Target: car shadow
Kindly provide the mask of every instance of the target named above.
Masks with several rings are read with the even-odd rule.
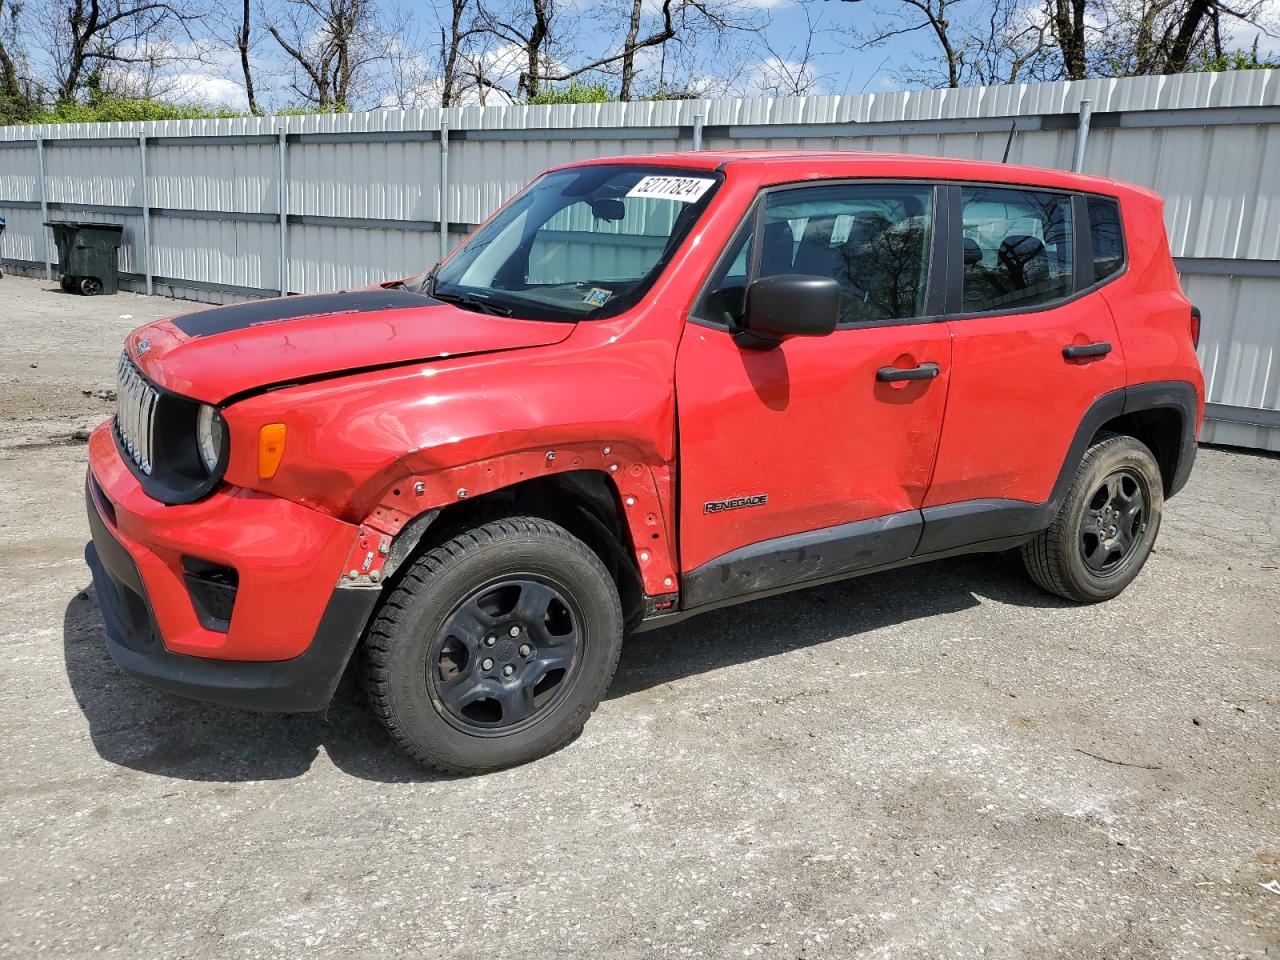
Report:
[[[321,714],[259,714],[185,700],[141,684],[118,671],[106,651],[102,617],[91,585],[73,596],[64,613],[64,656],[71,689],[88,723],[92,744],[103,760],[135,770],[189,781],[228,782],[289,779],[307,772],[322,748],[336,766],[349,775],[376,782],[417,782],[452,779],[418,765],[394,745],[368,708],[349,669],[327,711]],[[1015,556],[991,555],[960,558],[858,578],[711,612],[666,628],[629,637],[606,699],[614,699],[680,679],[921,618],[973,608],[984,598],[1021,606],[1044,607],[1066,605],[1029,584]]]

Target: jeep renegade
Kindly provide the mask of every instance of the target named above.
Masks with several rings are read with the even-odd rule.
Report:
[[[1204,389],[1195,351],[1200,317],[1181,292],[1155,193],[1111,180],[995,164],[864,152],[688,152],[570,164],[542,174],[429,273],[363,290],[251,302],[177,316],[134,331],[118,364],[118,414],[91,434],[87,499],[93,541],[87,551],[112,658],[127,673],[176,694],[258,710],[323,710],[354,656],[374,710],[398,743],[420,761],[460,773],[492,770],[547,754],[580,730],[610,684],[624,635],[739,601],[964,552],[1020,549],[1030,576],[1043,588],[1082,604],[1112,599],[1138,575],[1156,538],[1165,501],[1185,484],[1195,456]]]

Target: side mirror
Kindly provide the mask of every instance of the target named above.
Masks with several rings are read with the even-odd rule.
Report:
[[[806,275],[787,274],[758,278],[747,287],[744,329],[738,338],[740,345],[753,349],[769,349],[794,336],[825,336],[833,332],[840,316],[841,287],[834,279]]]

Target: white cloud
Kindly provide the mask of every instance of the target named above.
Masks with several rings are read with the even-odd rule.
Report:
[[[211,108],[222,106],[246,110],[248,106],[247,96],[242,84],[223,77],[201,72],[185,72],[173,74],[171,80],[172,86],[168,98],[178,102],[189,103]]]

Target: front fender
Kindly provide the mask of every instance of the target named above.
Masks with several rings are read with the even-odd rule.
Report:
[[[676,574],[672,485],[674,458],[673,346],[665,341],[602,344],[603,329],[567,350],[568,344],[410,366],[288,388],[245,399],[224,411],[232,437],[227,482],[289,499],[367,528],[367,548],[354,568],[362,575],[380,571],[382,536],[394,536],[413,517],[528,480],[574,470],[598,470],[613,482],[648,593],[673,593]],[[286,424],[285,452],[276,476],[266,479],[256,476],[257,434],[263,423]]]

